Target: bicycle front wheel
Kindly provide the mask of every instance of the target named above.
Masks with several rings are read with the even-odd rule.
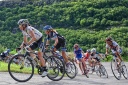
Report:
[[[128,80],[128,73],[127,69],[125,65],[122,65],[121,68],[121,72],[126,80],[127,78]]]
[[[63,61],[59,58],[54,56],[51,56],[47,58],[47,60],[46,64],[48,69],[48,73],[47,77],[52,80],[54,81],[58,81],[62,79],[63,78],[65,73],[65,69]]]
[[[23,55],[19,54],[21,55],[16,55],[13,57],[11,59],[8,64],[8,71],[11,77],[15,80],[19,82],[25,82],[31,79],[34,73],[34,66],[31,59],[28,57],[25,58],[24,55]]]
[[[75,62],[70,61],[70,62],[67,69],[66,70],[66,75],[71,79],[75,78],[78,72],[78,70],[75,64],[73,63]]]
[[[107,71],[103,65],[101,65],[100,68],[101,77],[105,77],[108,78],[108,74]]]
[[[118,67],[117,62],[114,58],[111,62],[111,69],[114,76],[117,80],[120,80],[121,78],[121,70],[119,66]]]

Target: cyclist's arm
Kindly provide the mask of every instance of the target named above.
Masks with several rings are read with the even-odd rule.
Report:
[[[98,56],[100,56],[100,58],[103,58],[99,52]]]
[[[110,53],[109,52],[109,48],[106,48],[106,54]]]
[[[30,41],[27,43],[29,45],[35,41],[36,41],[36,38],[33,30],[30,30],[29,33],[31,37]]]

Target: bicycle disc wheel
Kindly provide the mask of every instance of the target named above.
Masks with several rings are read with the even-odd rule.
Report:
[[[121,72],[120,69],[121,71],[120,67],[117,67],[117,62],[114,61],[116,60],[112,60],[111,63],[111,69],[114,76],[117,80],[120,80],[121,78]]]
[[[128,80],[128,73],[127,69],[125,65],[122,65],[121,68],[121,72],[126,80],[127,78]]]
[[[51,56],[47,58],[47,60],[46,64],[48,69],[48,73],[47,77],[52,80],[54,81],[58,81],[62,79],[63,78],[65,73],[65,69],[63,61],[59,58],[54,56]]]
[[[31,58],[25,58],[24,55],[14,55],[16,56],[12,57],[8,64],[8,71],[11,77],[15,80],[19,82],[25,82],[31,79],[34,73],[34,66],[31,60],[29,59]]]
[[[101,72],[101,77],[105,77],[108,78],[108,74],[104,66],[102,64],[100,68],[101,69],[100,72],[101,70],[100,74]]]
[[[71,79],[75,78],[77,74],[78,69],[77,68],[74,63],[75,62],[70,61],[70,62],[66,71],[66,75]],[[67,72],[67,70],[68,70],[68,71]]]

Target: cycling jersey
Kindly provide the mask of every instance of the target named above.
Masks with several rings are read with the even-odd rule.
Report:
[[[97,51],[94,55],[93,52],[90,57],[91,58],[95,59],[100,62],[100,57],[98,52]]]
[[[84,53],[84,60],[85,60],[89,59],[90,55],[90,53]]]
[[[55,47],[56,49],[60,49],[58,48],[63,47],[62,51],[63,50],[66,49],[66,45],[65,47],[66,43],[65,38],[56,32],[51,31],[49,35],[47,37],[48,40],[51,40],[49,39],[54,40],[57,38],[58,38],[58,42],[56,46]]]
[[[119,46],[117,42],[113,41],[112,40],[112,45],[110,45],[106,44],[106,48],[110,48],[113,54],[114,53],[116,52],[116,51],[120,53],[122,52],[122,50],[120,46]]]
[[[99,53],[97,51],[95,54],[91,54],[90,58],[100,58],[99,55]]]
[[[49,35],[48,36],[48,41],[50,39],[55,40],[57,37],[59,42],[64,42],[65,41],[64,37],[59,34],[56,32],[51,31]]]
[[[82,58],[82,49],[80,47],[78,50],[74,49],[74,53],[76,54],[76,57],[78,60]]]
[[[34,32],[35,37],[38,41],[42,36],[42,33],[38,31],[38,30],[31,26],[29,26],[26,28],[27,29],[22,31],[23,35],[24,36],[31,37],[29,33],[29,32],[33,30]]]

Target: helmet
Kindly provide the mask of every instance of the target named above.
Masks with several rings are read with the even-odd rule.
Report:
[[[47,26],[44,26],[43,30],[47,30],[54,29],[49,25],[45,25]]]
[[[28,19],[20,19],[17,24],[19,25],[28,24],[29,24],[29,23]]]
[[[10,49],[7,49],[8,54],[10,51]]]
[[[96,52],[96,48],[92,48],[91,50],[92,54],[94,52]]]
[[[113,38],[110,37],[106,38],[106,41],[112,41],[112,39]]]
[[[90,53],[91,52],[89,48],[86,52]]]

